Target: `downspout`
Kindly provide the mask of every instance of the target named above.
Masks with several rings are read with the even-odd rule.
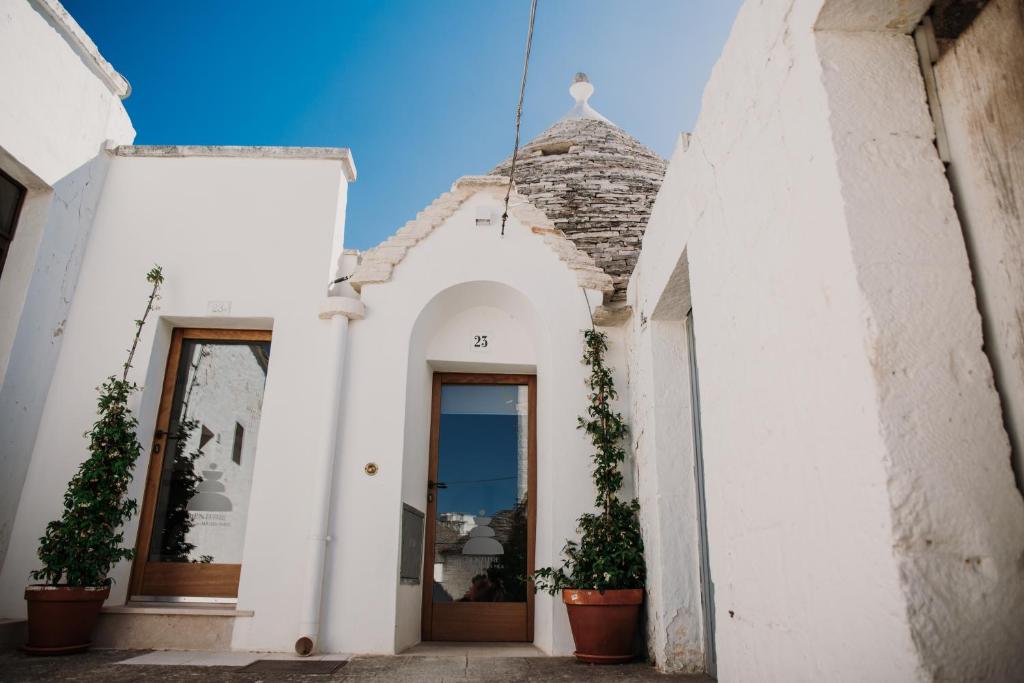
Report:
[[[325,374],[330,384],[327,399],[327,414],[323,424],[322,447],[311,471],[313,484],[311,513],[306,558],[306,571],[301,608],[299,633],[295,645],[296,654],[310,656],[317,648],[320,624],[323,581],[327,544],[331,540],[328,533],[338,429],[341,417],[340,411],[343,373],[349,319],[362,319],[365,312],[362,302],[357,299],[344,296],[327,297],[318,316],[330,324],[329,352]]]

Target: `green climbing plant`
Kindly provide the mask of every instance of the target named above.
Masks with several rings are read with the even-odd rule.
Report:
[[[593,479],[597,493],[595,502],[598,512],[582,514],[578,519],[579,542],[568,540],[563,549],[564,564],[560,567],[547,567],[536,570],[532,576],[535,588],[553,594],[564,588],[598,590],[644,588],[646,575],[643,543],[638,519],[639,505],[637,499],[623,500],[618,495],[624,481],[620,466],[627,455],[622,442],[629,431],[621,414],[613,409],[611,403],[617,396],[612,375],[604,360],[608,348],[607,335],[594,329],[584,331],[585,348],[582,362],[590,367],[589,388],[590,401],[586,415],[578,418],[578,427],[588,433],[593,446]]]
[[[50,522],[39,542],[38,556],[43,567],[30,573],[32,578],[49,584],[85,587],[109,586],[112,582],[108,575],[112,566],[120,560],[134,558],[134,549],[124,546],[123,525],[137,510],[136,501],[126,497],[135,464],[142,450],[136,434],[137,420],[128,407],[129,397],[141,388],[128,377],[144,325],[160,297],[159,291],[164,279],[161,267],[156,265],[145,275],[151,289],[143,316],[135,322],[135,334],[120,376],[109,376],[98,389],[97,413],[99,417],[87,433],[89,454],[69,483],[63,499],[64,506],[61,518]]]

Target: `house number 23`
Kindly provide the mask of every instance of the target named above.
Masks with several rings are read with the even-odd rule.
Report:
[[[474,348],[484,348],[488,347],[488,339],[487,335],[474,335]]]

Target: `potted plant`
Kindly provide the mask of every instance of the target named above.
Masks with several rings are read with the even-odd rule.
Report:
[[[123,546],[123,525],[137,509],[136,501],[126,497],[135,463],[142,449],[136,435],[137,420],[128,408],[128,399],[140,387],[127,378],[143,327],[159,296],[159,289],[164,280],[161,268],[156,265],[145,277],[152,287],[143,317],[135,322],[135,335],[120,377],[110,376],[98,389],[98,419],[86,435],[89,440],[89,456],[71,480],[64,495],[64,507],[61,519],[49,522],[37,551],[43,567],[30,573],[33,579],[45,583],[27,586],[25,593],[28,609],[28,642],[24,649],[32,654],[63,654],[88,649],[103,601],[109,596],[111,580],[107,575],[114,563],[134,557],[134,549]]]
[[[553,594],[561,590],[576,646],[576,657],[583,661],[606,664],[626,662],[632,659],[645,587],[645,566],[642,538],[638,518],[639,504],[636,499],[625,501],[617,497],[623,481],[620,465],[626,456],[621,442],[628,431],[622,416],[613,410],[610,403],[617,396],[611,374],[603,362],[608,340],[605,334],[592,329],[584,332],[585,346],[583,362],[590,367],[590,402],[586,415],[578,418],[578,428],[585,430],[593,443],[593,478],[597,491],[595,504],[597,512],[584,514],[578,518],[579,542],[568,540],[563,550],[565,561],[562,567],[538,569],[533,575],[536,589]]]

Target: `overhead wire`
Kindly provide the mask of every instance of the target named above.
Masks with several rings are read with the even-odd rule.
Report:
[[[537,4],[537,0],[532,0],[530,9],[529,24],[526,42],[523,69],[515,121],[515,139],[511,163],[508,188],[504,200],[504,211],[502,215],[501,230],[500,236],[504,236],[508,213],[510,197],[512,191],[520,141],[520,128],[522,111],[530,57],[531,52]]]

